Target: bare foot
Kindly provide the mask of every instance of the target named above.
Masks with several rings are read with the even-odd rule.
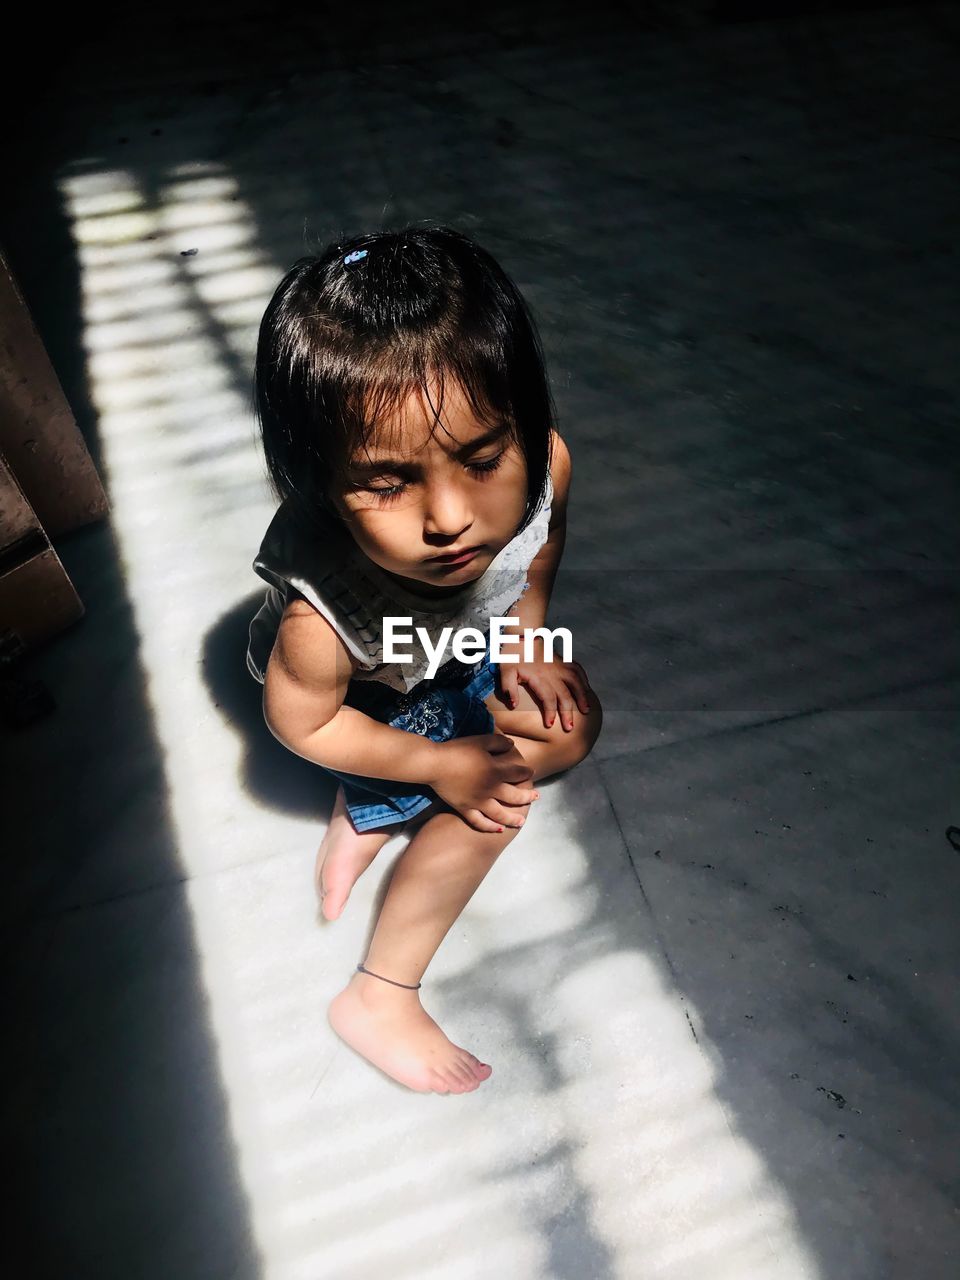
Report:
[[[332,921],[339,917],[355,883],[394,833],[396,828],[356,832],[347,812],[342,786],[339,786],[331,819],[317,855],[315,867],[315,883],[323,917]]]
[[[421,1006],[417,991],[400,988],[358,972],[329,1006],[328,1016],[331,1026],[344,1041],[374,1065],[399,1082],[418,1092],[461,1093],[473,1091],[492,1074],[492,1068],[461,1047],[454,1045]]]

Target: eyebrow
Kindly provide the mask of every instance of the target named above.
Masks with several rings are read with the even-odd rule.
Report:
[[[376,474],[386,471],[402,471],[415,464],[408,460],[402,460],[384,457],[376,458],[371,461],[359,461],[348,463],[350,472],[363,476]],[[460,446],[455,452],[455,456],[463,456],[498,440],[508,432],[508,426],[505,422],[495,426],[480,436]]]

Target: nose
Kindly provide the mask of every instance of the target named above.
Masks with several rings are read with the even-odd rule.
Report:
[[[438,479],[425,487],[423,520],[425,534],[454,541],[473,524],[466,495],[461,486],[451,479]]]

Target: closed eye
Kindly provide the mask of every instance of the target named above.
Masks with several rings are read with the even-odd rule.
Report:
[[[409,487],[405,481],[395,485],[379,487],[373,486],[356,486],[362,490],[375,495],[378,501],[385,503],[397,498]],[[465,463],[467,469],[480,476],[490,475],[500,467],[507,451],[503,450],[493,458],[476,463]]]

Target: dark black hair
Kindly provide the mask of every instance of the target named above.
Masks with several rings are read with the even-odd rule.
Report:
[[[457,379],[480,423],[504,422],[525,457],[528,476],[528,502],[518,532],[529,522],[546,490],[553,408],[537,326],[521,293],[492,256],[465,235],[443,225],[414,226],[365,234],[331,244],[320,254],[299,259],[281,280],[262,318],[257,347],[254,392],[267,467],[275,493],[308,528],[324,516],[340,519],[329,495],[334,486],[345,487],[347,464],[369,440],[375,427],[418,386],[430,406],[428,379],[439,381],[441,406],[445,374]],[[346,263],[343,258],[366,250],[365,255]]]

